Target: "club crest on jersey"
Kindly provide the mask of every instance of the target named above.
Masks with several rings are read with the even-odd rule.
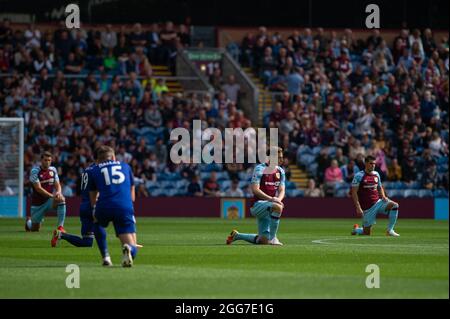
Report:
[[[49,174],[52,178],[54,176],[54,172],[52,171],[50,171]]]
[[[275,175],[276,178],[279,179],[280,179],[281,176],[279,172],[278,171]]]
[[[378,183],[378,177],[375,176],[374,179],[375,183]]]

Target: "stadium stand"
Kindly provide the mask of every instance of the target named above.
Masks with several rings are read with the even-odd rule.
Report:
[[[185,196],[193,176],[198,176],[202,187],[212,171],[216,172],[222,194],[230,187],[232,176],[236,176],[246,196],[251,196],[248,187],[253,166],[244,164],[233,170],[225,165],[173,164],[168,157],[172,143],[169,139],[170,130],[179,127],[190,128],[193,119],[201,119],[206,127],[251,127],[252,123],[241,109],[238,101],[231,101],[226,93],[234,90],[221,75],[220,69],[209,80],[217,90],[214,95],[190,93],[186,94],[176,82],[167,83],[153,77],[175,74],[174,58],[179,50],[189,47],[190,43],[186,28],[168,23],[161,27],[155,24],[145,31],[140,24],[114,31],[109,25],[69,32],[63,28],[41,29],[37,26],[18,27],[5,20],[0,23],[0,116],[25,118],[25,174],[40,160],[38,154],[44,149],[52,150],[65,187],[71,188],[69,194],[78,194],[78,173],[92,161],[93,150],[102,142],[116,148],[117,158],[131,164],[138,185],[144,184],[150,196]],[[324,173],[333,159],[337,160],[344,176],[351,178],[352,171],[344,174],[345,167],[351,160],[361,169],[361,156],[372,154],[377,158],[377,167],[389,194],[394,197],[409,197],[448,196],[448,38],[441,41],[433,38],[432,30],[426,29],[420,38],[413,38],[407,30],[401,30],[393,43],[386,43],[381,34],[375,32],[366,39],[354,39],[350,29],[340,38],[333,32],[327,34],[306,29],[302,34],[294,32],[285,39],[263,27],[255,36],[243,39],[240,49],[233,45],[232,55],[263,84],[263,88],[274,100],[262,117],[265,127],[278,127],[280,131],[280,144],[284,147],[289,164],[300,167],[323,188]],[[343,180],[325,195],[346,198],[350,186],[347,180]],[[300,197],[306,193],[293,182],[287,181],[287,196]]]

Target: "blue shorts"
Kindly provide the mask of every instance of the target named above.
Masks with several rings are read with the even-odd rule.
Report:
[[[385,215],[389,214],[386,210],[386,206],[388,205],[389,201],[384,201],[380,198],[373,206],[368,209],[364,211],[363,218],[363,225],[364,227],[368,227],[373,225],[376,224],[376,218],[377,214],[381,213]]]
[[[53,204],[53,198],[49,198],[46,202],[39,206],[31,206],[30,211],[31,219],[32,223],[37,224],[39,224],[43,222],[45,214],[48,212],[54,211]]]
[[[94,235],[94,217],[92,211],[92,209],[85,209],[81,208],[80,211],[81,231],[82,238],[83,237],[93,237]]]
[[[255,202],[251,208],[250,209],[251,214],[256,217],[259,218],[270,216],[271,210],[273,203],[270,201],[264,200],[260,200],[256,202]]]
[[[125,209],[103,208],[95,207],[94,217],[99,225],[105,228],[108,226],[109,222],[113,223],[116,235],[117,236],[123,234],[131,233],[135,233],[136,231],[134,212],[133,209]]]
[[[257,218],[258,222],[258,235],[269,239],[270,235],[270,215],[273,204],[271,201],[261,200],[254,203],[250,210],[252,215]]]

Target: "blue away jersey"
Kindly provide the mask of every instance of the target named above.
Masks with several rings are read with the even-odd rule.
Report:
[[[97,202],[96,207],[101,208],[108,208],[129,209],[133,210],[133,205],[131,195],[131,188],[134,184],[133,174],[128,164],[118,161],[107,161],[94,166],[88,175],[88,187],[89,191],[99,191],[99,196]]]
[[[80,186],[81,198],[80,213],[89,213],[91,210],[91,206],[89,192],[89,188],[88,188],[90,176],[92,170],[95,166],[95,164],[92,164],[85,169],[81,175],[81,182]]]

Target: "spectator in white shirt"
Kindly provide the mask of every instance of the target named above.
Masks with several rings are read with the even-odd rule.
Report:
[[[25,31],[24,35],[26,39],[26,46],[29,48],[39,48],[40,46],[41,36],[41,32],[37,29],[36,29],[34,24],[30,24],[28,29]]]
[[[8,186],[6,186],[4,181],[2,180],[0,180],[0,196],[13,196],[14,194],[13,190]]]
[[[235,179],[235,180],[232,181],[230,189],[229,189],[225,192],[225,196],[228,197],[244,197],[244,195],[243,191],[239,188],[238,189],[239,181]]]
[[[101,43],[104,48],[111,49],[115,48],[117,44],[117,37],[116,32],[112,30],[112,26],[109,24],[106,25],[106,30],[101,33]]]
[[[229,75],[228,79],[228,83],[224,84],[222,88],[225,93],[227,98],[231,101],[237,103],[238,101],[239,94],[240,90],[240,85],[236,83],[234,75]]]

